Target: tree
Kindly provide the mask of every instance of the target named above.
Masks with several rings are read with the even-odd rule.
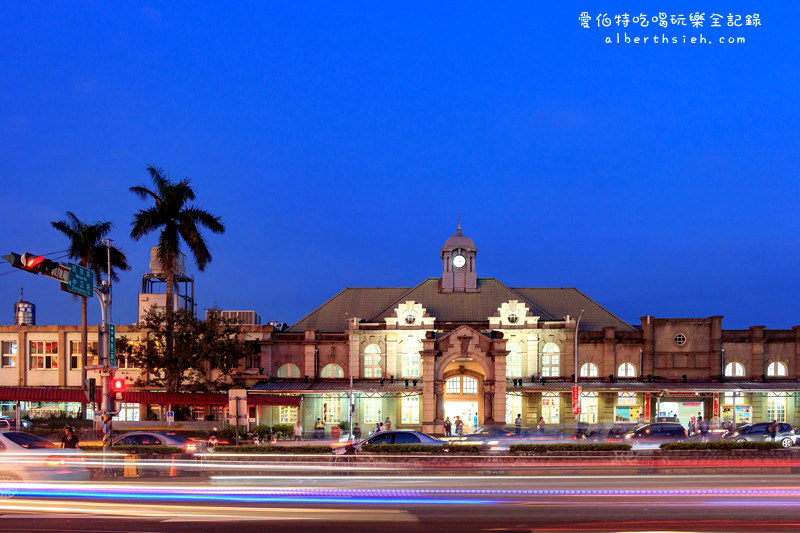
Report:
[[[131,238],[138,241],[144,236],[160,230],[157,251],[158,259],[166,273],[166,353],[171,354],[173,350],[174,299],[173,294],[182,241],[187,245],[199,270],[203,271],[212,258],[199,227],[202,226],[217,234],[223,234],[225,229],[220,218],[189,203],[196,199],[188,177],[175,183],[165,175],[162,170],[151,165],[146,168],[154,185],[153,190],[143,186],[133,186],[129,190],[144,200],[152,199],[155,205],[138,211],[132,220]]]
[[[68,256],[79,264],[93,271],[98,284],[100,283],[102,274],[106,273],[108,264],[108,248],[101,242],[111,231],[113,227],[112,223],[107,221],[98,221],[92,224],[81,221],[74,213],[67,211],[66,220],[51,222],[51,225],[69,239]],[[88,349],[87,300],[86,296],[81,296],[81,383],[85,382],[87,374],[86,370]],[[111,280],[118,280],[117,270],[130,270],[125,254],[117,247],[111,245],[110,250],[111,268]]]
[[[169,392],[184,390],[217,390],[226,388],[232,381],[231,377],[242,359],[254,353],[255,347],[251,341],[244,340],[242,330],[234,321],[222,318],[216,313],[209,313],[209,319],[205,321],[198,320],[191,312],[179,310],[174,313],[173,330],[168,329],[164,311],[152,307],[137,327],[141,339],[132,341],[125,337],[119,338],[117,347],[122,357],[129,358],[128,366],[142,369],[142,373],[136,382],[137,386],[153,386],[164,388]],[[174,340],[172,354],[166,353],[167,340],[171,335]]]

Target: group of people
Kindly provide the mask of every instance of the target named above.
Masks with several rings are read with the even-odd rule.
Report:
[[[704,419],[702,415],[699,412],[698,415],[690,418],[687,429],[688,436],[691,437],[699,436],[702,442],[707,442],[710,429],[710,425],[707,419]]]
[[[377,422],[371,434],[375,434],[380,432],[390,430],[392,429],[392,424],[390,418],[391,417],[387,417],[383,423]],[[355,427],[357,426],[357,422],[354,426],[354,439],[355,437]],[[360,438],[360,428],[359,433],[357,440]]]

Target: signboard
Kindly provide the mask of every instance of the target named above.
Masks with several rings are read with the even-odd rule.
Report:
[[[230,389],[228,392],[229,402],[228,415],[230,424],[242,426],[247,424],[247,416],[248,412],[247,399],[247,389]]]
[[[175,415],[174,411],[167,411],[166,415],[167,421],[170,424],[174,422]]]
[[[115,324],[109,324],[109,365],[116,368],[116,349],[115,328]]]
[[[70,270],[68,267],[59,264],[56,268],[49,272],[43,272],[43,275],[56,279],[64,283],[68,283],[69,280]]]
[[[581,407],[580,398],[582,386],[574,385],[572,387],[572,415],[581,415]]]
[[[651,393],[645,393],[644,398],[644,411],[645,423],[649,423],[650,419],[651,407]]]
[[[94,273],[89,269],[73,263],[68,263],[69,269],[69,275],[67,285],[67,291],[90,298],[93,296],[93,291]]]
[[[719,394],[720,393],[714,393],[713,396],[713,414],[712,416],[717,419],[720,415]]]

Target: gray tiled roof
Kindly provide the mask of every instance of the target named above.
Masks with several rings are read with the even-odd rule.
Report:
[[[274,392],[326,392],[333,391],[346,392],[350,390],[349,380],[326,379],[307,382],[303,380],[292,379],[280,380],[258,383],[249,390],[253,391]],[[382,386],[379,380],[353,380],[353,391],[398,392],[418,392],[422,390],[422,379],[418,378],[416,387],[410,379],[409,386],[405,385],[405,379],[396,379],[393,383],[387,379]]]
[[[290,327],[289,331],[299,332],[309,328],[324,332],[341,332],[346,330],[348,317],[357,317],[367,322],[381,322],[388,316],[392,316],[394,310],[400,303],[411,300],[422,304],[431,316],[442,322],[482,322],[495,315],[501,304],[510,300],[524,301],[541,320],[561,320],[567,315],[575,317],[584,309],[584,316],[581,322],[581,331],[596,331],[605,326],[614,326],[621,330],[633,331],[633,328],[575,288],[510,288],[493,278],[478,278],[479,293],[439,293],[439,278],[429,278],[413,288],[351,288],[345,289]]]

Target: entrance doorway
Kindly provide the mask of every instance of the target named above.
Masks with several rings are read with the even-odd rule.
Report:
[[[456,433],[456,422],[459,418],[463,423],[463,434],[472,433],[482,422],[482,412],[479,391],[482,387],[478,376],[470,372],[451,375],[445,379],[445,395],[444,410],[445,418],[450,417],[453,433]]]
[[[677,422],[687,427],[692,416],[696,417],[701,416],[706,418],[703,401],[661,401],[659,405],[659,411],[658,415],[659,419],[664,418]]]
[[[469,401],[445,400],[445,418],[449,417],[452,424],[452,429],[455,434],[456,428],[456,420],[459,416],[464,424],[464,434],[473,432],[475,428],[475,418],[478,412],[478,401]]]

